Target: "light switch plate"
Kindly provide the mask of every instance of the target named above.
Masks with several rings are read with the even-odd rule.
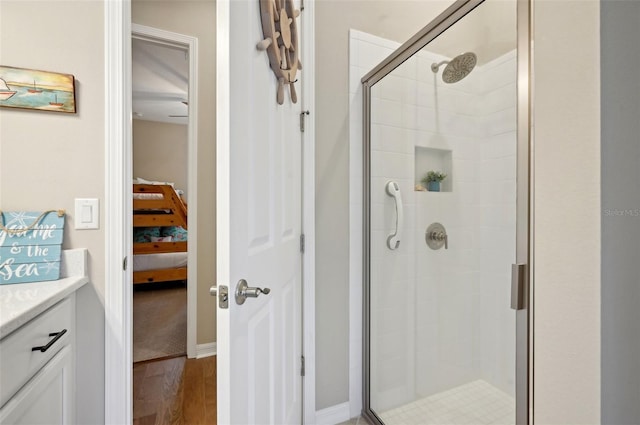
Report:
[[[75,212],[74,219],[75,229],[83,230],[84,229],[99,229],[99,200],[95,198],[75,198]]]

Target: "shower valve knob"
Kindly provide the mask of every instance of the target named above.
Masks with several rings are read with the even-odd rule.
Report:
[[[442,232],[432,232],[430,236],[432,240],[439,241],[444,241],[444,245],[445,249],[448,249],[448,237],[446,233]]]
[[[445,249],[448,249],[448,237],[446,233],[442,233],[440,234],[439,234],[440,240],[444,240],[444,245]]]
[[[448,249],[448,236],[444,227],[439,223],[432,223],[428,228],[426,232],[425,238],[428,246],[432,249],[436,250],[442,248]]]

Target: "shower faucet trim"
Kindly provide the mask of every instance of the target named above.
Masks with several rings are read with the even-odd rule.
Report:
[[[444,246],[445,249],[448,249],[448,235],[445,228],[442,224],[436,222],[431,224],[427,229],[425,233],[425,239],[427,244],[431,249],[436,250],[440,249]]]

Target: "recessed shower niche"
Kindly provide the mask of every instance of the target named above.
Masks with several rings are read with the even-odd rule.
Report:
[[[414,156],[415,166],[415,187],[417,192],[419,187],[423,187],[425,191],[427,189],[422,181],[428,172],[434,171],[446,174],[446,178],[440,183],[440,192],[453,192],[453,178],[452,155],[452,151],[450,150],[426,147],[419,146],[415,146]]]

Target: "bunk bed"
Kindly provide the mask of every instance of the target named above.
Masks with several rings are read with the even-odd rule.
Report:
[[[133,183],[133,222],[134,240],[133,245],[134,261],[133,284],[183,280],[187,280],[187,243],[186,239],[187,219],[187,207],[172,185],[148,184],[137,184]],[[178,229],[184,237],[176,238],[166,233],[171,233]]]

